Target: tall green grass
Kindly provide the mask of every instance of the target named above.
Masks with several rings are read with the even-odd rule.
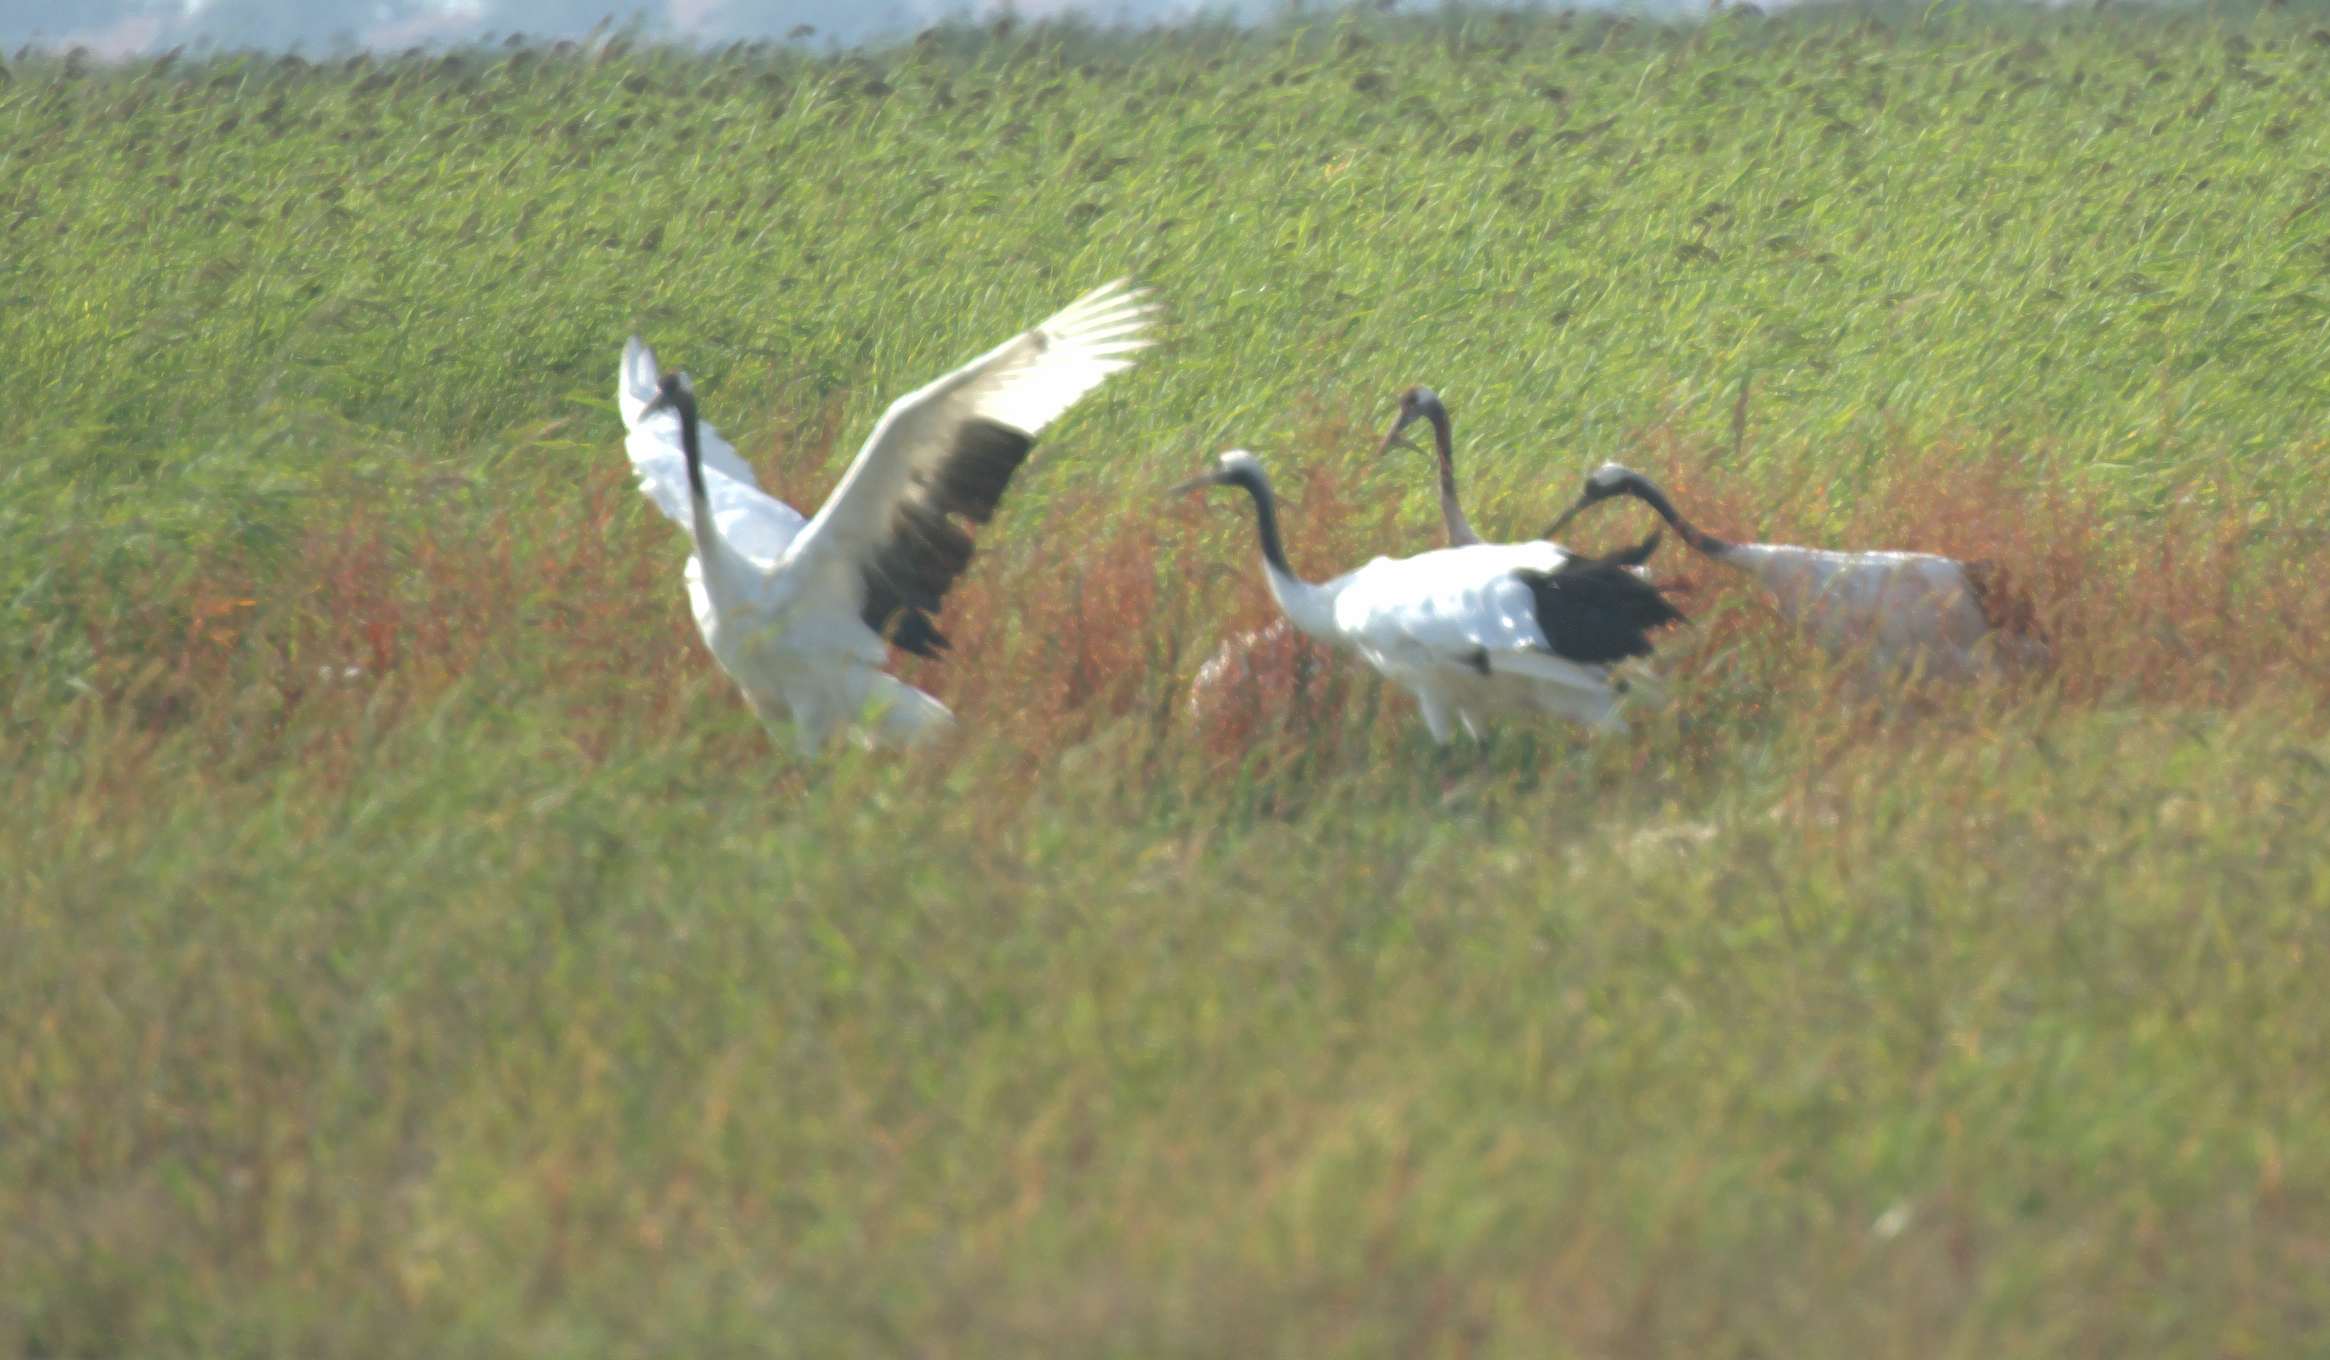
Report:
[[[238,56],[104,71],[19,59],[0,88],[0,779],[0,1352],[75,1354],[2305,1354],[2330,1308],[2329,1011],[2315,982],[2330,946],[2330,666],[2322,560],[2330,26],[2296,6],[2249,13],[1729,12],[1697,26],[1475,13],[1126,37],[1067,27],[943,31],[889,53],[490,50],[326,64]],[[1662,473],[1721,530],[1999,556],[2034,590],[2060,664],[2015,689],[1863,706],[1712,568],[1662,556],[1697,623],[1664,649],[1674,697],[1615,740],[1513,723],[1483,749],[1431,750],[1407,704],[1344,664],[1277,654],[1227,711],[1189,712],[1187,679],[1221,637],[1268,618],[1241,517],[1157,493],[1232,442],[1270,460],[1298,564],[1319,575],[1438,535],[1421,463],[1366,455],[1398,388],[1420,380],[1451,402],[1473,520],[1492,535],[1534,530],[1609,456]],[[1165,343],[1062,422],[1015,486],[947,616],[951,659],[907,668],[966,720],[942,751],[800,764],[758,730],[696,643],[678,584],[683,541],[628,486],[609,389],[628,330],[695,373],[711,416],[796,504],[822,496],[884,401],[1108,277],[1130,271],[1169,301]],[[1614,509],[1581,542],[1641,532]]]

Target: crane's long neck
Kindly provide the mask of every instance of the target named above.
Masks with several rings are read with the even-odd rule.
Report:
[[[743,570],[742,560],[719,534],[710,499],[702,462],[701,439],[698,414],[692,395],[674,403],[679,417],[681,438],[689,484],[691,509],[690,530],[703,571],[705,588],[720,599],[731,578]]]
[[[725,548],[719,536],[710,501],[702,462],[701,439],[698,413],[693,398],[684,398],[676,403],[691,499],[691,532],[700,553],[708,556]]]
[[[1437,454],[1440,500],[1446,535],[1450,546],[1470,546],[1482,541],[1467,520],[1459,503],[1453,464],[1452,433],[1450,419],[1444,410],[1434,409],[1427,414],[1433,426]]]
[[[1626,483],[1626,491],[1648,505],[1672,526],[1691,548],[1718,559],[1732,552],[1735,545],[1700,530],[1681,515],[1660,488],[1646,478],[1635,475]]]
[[[1290,622],[1305,633],[1324,638],[1331,636],[1332,603],[1330,590],[1302,580],[1294,572],[1288,560],[1280,533],[1273,492],[1258,473],[1241,472],[1230,479],[1250,494],[1256,509],[1258,535],[1267,579],[1272,595]]]

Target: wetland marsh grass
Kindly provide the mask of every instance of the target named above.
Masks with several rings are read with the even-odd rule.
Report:
[[[2323,471],[2330,392],[2330,26],[2296,5],[2255,11],[1724,13],[1693,27],[1563,15],[1337,19],[1260,31],[949,30],[886,53],[494,49],[329,62],[233,56],[106,69],[17,56],[0,86],[0,608],[0,1352],[30,1354],[2297,1355],[2330,1315],[2330,739]],[[1220,636],[1269,618],[1243,515],[1158,493],[1232,443],[1272,461],[1296,563],[1315,575],[1438,541],[1421,462],[1367,456],[1393,392],[1425,380],[1458,410],[1473,520],[1494,537],[1534,530],[1608,457],[1663,475],[1710,526],[1791,541],[1996,555],[2030,585],[2062,658],[2046,677],[1901,713],[1857,707],[1733,584],[1667,546],[1696,623],[1666,648],[1674,696],[1616,741],[1529,726],[1438,756],[1405,703],[1341,663],[1259,689],[1226,728],[1191,724],[1184,689]],[[623,335],[645,332],[782,495],[813,504],[888,397],[1123,271],[1168,300],[1167,342],[1061,423],[1015,486],[946,618],[955,653],[906,670],[964,716],[962,736],[926,757],[801,765],[760,733],[696,642],[679,585],[682,539],[630,489],[610,392]],[[1610,510],[1580,533],[1597,547],[1643,528]]]

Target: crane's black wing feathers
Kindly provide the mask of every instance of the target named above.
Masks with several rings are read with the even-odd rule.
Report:
[[[918,475],[895,509],[887,537],[874,548],[863,569],[864,603],[860,616],[869,628],[911,654],[934,658],[950,644],[932,620],[949,588],[972,559],[972,539],[952,517],[957,514],[974,523],[988,522],[1009,482],[1035,445],[1034,437],[993,420],[973,417],[957,429],[951,450],[927,475]]]
[[[1685,621],[1685,616],[1667,601],[1660,589],[1627,569],[1648,559],[1660,541],[1656,531],[1641,544],[1599,557],[1573,556],[1552,572],[1524,570],[1515,573],[1533,592],[1537,623],[1552,652],[1565,660],[1587,664],[1615,662],[1650,655],[1653,649],[1648,633],[1663,626]]]

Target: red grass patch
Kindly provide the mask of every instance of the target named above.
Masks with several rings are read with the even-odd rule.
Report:
[[[1238,564],[1222,591],[1234,601],[1216,640],[1201,639],[1187,650],[1197,664],[1175,674],[1190,676],[1182,713],[1205,750],[1216,759],[1237,759],[1269,740],[1296,740],[1341,723],[1353,693],[1354,663],[1293,630],[1272,600],[1258,560],[1250,507],[1243,496],[1211,496],[1209,505],[1182,510],[1192,541],[1201,522],[1220,544],[1206,550],[1218,562],[1224,557]],[[1396,542],[1396,509],[1381,497],[1362,498],[1348,472],[1322,462],[1279,473],[1289,486],[1281,491],[1281,522],[1297,570],[1319,580],[1354,568]]]
[[[684,729],[704,702],[735,702],[696,638],[679,579],[685,547],[661,517],[639,510],[626,468],[610,459],[565,504],[515,505],[470,528],[382,512],[375,497],[351,496],[329,506],[294,547],[263,560],[228,551],[132,602],[92,579],[83,607],[106,721],[155,734],[191,726],[209,737],[223,761],[292,760],[348,769],[354,732],[429,703],[468,675],[560,696],[578,748],[596,759],[619,733]],[[1709,531],[1745,539],[1926,550],[1999,564],[2054,644],[2054,664],[2037,682],[2066,701],[2229,705],[2292,688],[2330,699],[2330,647],[2312,624],[2330,613],[2330,576],[2240,510],[2183,500],[2147,517],[2107,516],[2096,498],[2018,450],[1948,441],[1896,450],[1875,489],[1840,507],[1819,491],[1773,498],[1724,468],[1717,449],[1652,429],[1633,455]],[[972,730],[1004,733],[1037,768],[1106,724],[1140,717],[1158,744],[1192,739],[1217,758],[1236,758],[1275,741],[1300,746],[1341,725],[1363,672],[1285,628],[1256,566],[1249,506],[1218,493],[1168,505],[1093,496],[1057,503],[1038,522],[1005,511],[940,620],[956,646],[940,663],[900,657],[899,674],[948,700]],[[1669,544],[1654,570],[1690,581],[1695,632],[1670,639],[1661,666],[1686,678],[1711,667],[1782,704],[1822,705],[1826,696],[1803,693],[1801,652],[1752,585]],[[1378,553],[1418,550],[1429,536],[1356,480],[1367,464],[1332,456],[1274,458],[1291,556],[1315,578],[1346,570]],[[1581,523],[1572,542],[1586,550],[1640,533],[1636,517],[1613,510]],[[824,461],[833,419],[822,416],[809,436],[782,447],[783,462]],[[1348,446],[1349,430],[1321,429],[1319,445]]]

